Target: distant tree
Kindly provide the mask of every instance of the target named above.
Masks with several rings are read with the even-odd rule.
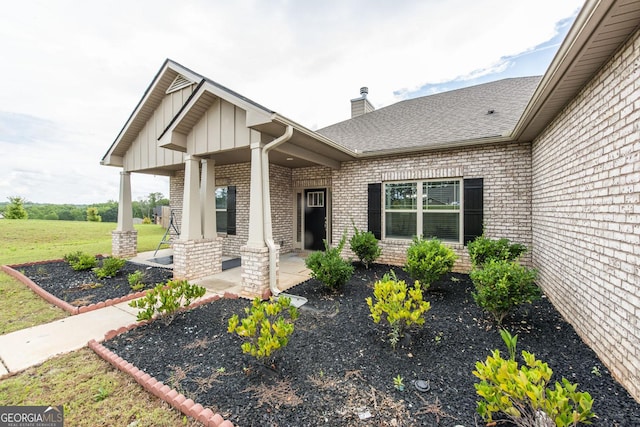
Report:
[[[168,206],[170,202],[165,198],[163,194],[158,192],[154,192],[149,194],[146,198],[140,197],[138,201],[132,202],[133,216],[139,218],[152,217],[155,207],[160,206]]]
[[[102,220],[101,216],[98,213],[98,209],[95,207],[88,207],[87,210],[87,221],[94,222],[101,222]]]
[[[118,210],[118,202],[111,200],[109,202],[92,205],[98,209],[98,212],[101,217],[103,222],[117,222]]]
[[[54,212],[49,212],[51,213],[47,213],[44,217],[45,220],[59,220],[59,218],[58,214]]]
[[[17,196],[9,197],[8,199],[10,203],[5,209],[4,214],[5,219],[28,219],[28,214],[24,207],[24,205],[26,202],[24,198]]]

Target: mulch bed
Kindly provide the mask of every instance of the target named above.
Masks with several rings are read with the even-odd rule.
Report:
[[[144,288],[138,291],[143,291],[153,288],[156,284],[165,282],[173,277],[172,269],[152,267],[127,261],[124,267],[112,278],[99,279],[92,270],[74,271],[65,261],[51,261],[26,265],[12,266],[12,268],[28,278],[41,288],[50,294],[76,307],[81,307],[109,300],[115,300],[137,292],[132,290],[128,282],[127,276],[131,273],[140,270],[144,272]]]
[[[314,279],[294,287],[290,292],[310,299],[303,307],[288,346],[274,358],[272,367],[266,367],[240,351],[240,338],[227,332],[227,321],[235,312],[242,317],[249,301],[241,299],[223,299],[178,314],[170,325],[156,321],[131,330],[103,343],[107,348],[153,377],[239,426],[447,426],[462,425],[467,427],[485,424],[476,413],[475,377],[471,374],[476,361],[485,359],[492,349],[499,348],[506,358],[506,349],[491,319],[475,305],[471,295],[472,285],[467,275],[452,274],[429,290],[426,297],[432,304],[424,329],[411,331],[410,343],[406,339],[396,351],[390,347],[387,327],[372,322],[364,299],[372,294],[373,283],[392,267],[400,279],[410,280],[400,268],[375,264],[370,270],[359,268],[340,294],[329,293]],[[589,392],[595,400],[596,426],[640,426],[640,407],[612,377],[591,349],[587,347],[544,297],[534,304],[521,306],[503,325],[518,336],[518,349],[533,352],[554,370],[554,381],[564,377],[579,384],[579,390]],[[394,388],[393,378],[398,375],[403,377],[406,389],[400,392]],[[427,392],[418,391],[413,384],[417,380],[429,381]]]

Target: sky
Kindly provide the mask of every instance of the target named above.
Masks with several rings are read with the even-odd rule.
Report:
[[[0,25],[0,202],[16,195],[34,203],[87,204],[118,200],[119,169],[98,164],[167,57],[313,130],[350,118],[350,99],[359,97],[362,85],[369,88],[368,99],[377,109],[402,100],[509,77],[543,75],[584,2],[580,0],[239,0],[135,0],[41,0],[4,1]],[[168,196],[168,178],[131,174],[134,201],[156,191]]]

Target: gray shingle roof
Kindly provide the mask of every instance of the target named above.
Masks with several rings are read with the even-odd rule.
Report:
[[[540,80],[539,76],[533,77],[511,78],[451,91],[402,101],[358,117],[317,130],[317,132],[350,149],[360,152],[371,152],[387,150],[439,146],[444,144],[491,137],[508,136],[513,130]]]

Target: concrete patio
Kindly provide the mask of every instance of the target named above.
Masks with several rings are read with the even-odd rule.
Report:
[[[285,291],[298,284],[310,278],[310,270],[306,267],[304,259],[305,253],[288,253],[280,255],[279,266],[279,289]],[[190,281],[204,287],[212,293],[223,294],[227,292],[240,295],[241,291],[241,269],[239,266],[226,269],[220,273],[200,279]],[[172,264],[162,264],[153,260],[166,260],[173,255],[172,249],[161,249],[156,252],[154,251],[140,253],[129,261],[156,267],[172,268]],[[223,263],[234,260],[230,257],[223,257]]]

